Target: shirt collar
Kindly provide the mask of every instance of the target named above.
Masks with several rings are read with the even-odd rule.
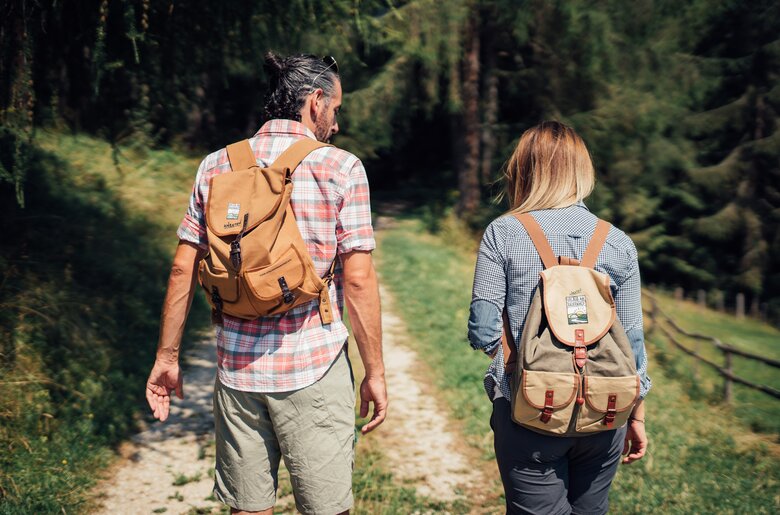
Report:
[[[573,205],[584,209],[587,211],[589,211],[589,209],[585,204],[583,200],[580,200]]]
[[[314,133],[300,122],[288,119],[273,119],[264,123],[255,135],[256,136],[263,134],[289,134],[298,135],[311,138],[316,140]]]

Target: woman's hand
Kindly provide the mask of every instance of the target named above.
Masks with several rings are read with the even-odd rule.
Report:
[[[623,453],[624,457],[621,463],[628,464],[640,460],[645,454],[648,443],[648,439],[646,435],[644,421],[637,419],[629,419],[627,432],[625,437]]]

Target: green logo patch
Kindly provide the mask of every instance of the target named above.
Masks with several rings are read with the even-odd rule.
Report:
[[[583,295],[574,295],[566,297],[567,316],[569,325],[584,324],[588,324],[588,319],[586,297]]]

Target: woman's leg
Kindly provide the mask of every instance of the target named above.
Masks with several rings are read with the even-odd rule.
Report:
[[[573,514],[582,515],[594,515],[607,513],[609,489],[619,466],[626,430],[626,426],[617,430],[607,431],[585,437],[577,438],[569,454],[569,472],[570,476],[568,498],[571,505]]]
[[[567,493],[569,479],[567,455],[574,439],[546,436],[526,429],[514,423],[510,416],[510,404],[505,398],[495,400],[491,423],[494,433],[494,443],[497,460],[506,496],[507,513],[516,514],[540,514],[549,515],[568,514],[570,510]]]

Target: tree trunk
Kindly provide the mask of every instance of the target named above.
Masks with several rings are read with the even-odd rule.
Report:
[[[483,87],[484,94],[483,111],[484,115],[481,138],[482,142],[481,171],[481,181],[483,185],[489,185],[493,178],[493,160],[497,145],[495,133],[498,111],[498,76],[496,72],[495,37],[496,28],[494,22],[495,12],[486,12],[483,29],[482,55],[484,56],[484,65],[481,70],[484,78]]]
[[[479,47],[480,49],[478,11],[474,9],[471,17],[467,23],[465,42],[465,56],[463,70],[463,113],[461,130],[463,135],[464,157],[458,168],[458,182],[460,197],[458,212],[459,216],[467,216],[474,213],[479,206],[480,194],[478,175],[479,171],[480,133],[479,106]]]

